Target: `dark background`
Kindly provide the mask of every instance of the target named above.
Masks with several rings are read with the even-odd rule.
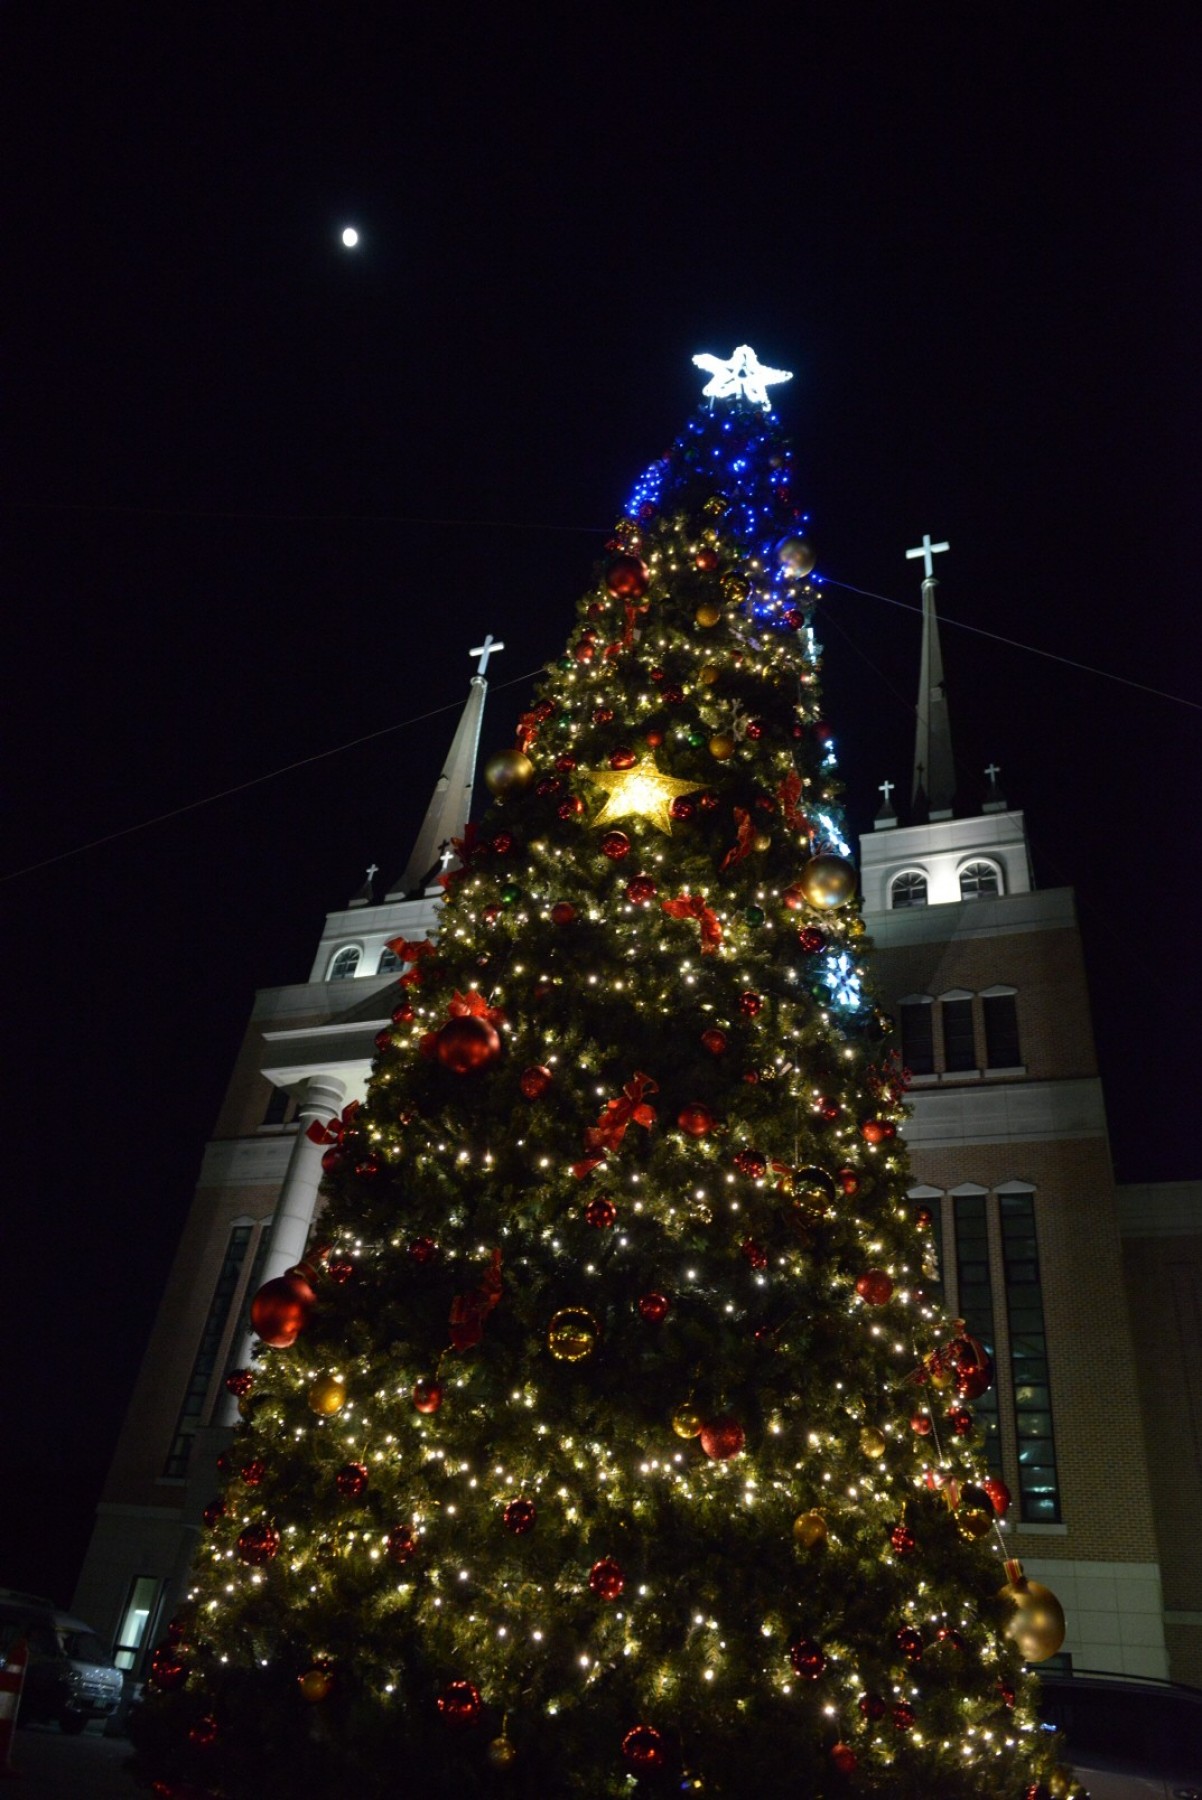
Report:
[[[0,1276],[2,1581],[69,1596],[99,1487],[255,986],[306,979],[325,909],[343,905],[373,859],[393,878],[405,860],[472,671],[466,652],[489,629],[508,644],[493,666],[485,746],[508,739],[529,671],[559,653],[576,598],[634,479],[698,403],[691,353],[749,343],[796,375],[778,401],[796,441],[823,572],[915,604],[918,570],[903,554],[926,531],[953,544],[938,568],[942,614],[1189,699],[1193,708],[944,625],[951,718],[970,803],[990,756],[1029,822],[1039,884],[1078,887],[1118,1171],[1125,1180],[1197,1176],[1196,1107],[1199,684],[1194,623],[1198,569],[1199,27],[1191,10],[912,5],[770,9],[608,7],[451,12],[441,29],[412,6],[213,5],[98,6],[10,5],[0,23],[4,307],[0,346],[0,572],[5,598],[4,839],[5,884],[6,1119]],[[869,824],[883,776],[907,785],[919,643],[915,614],[833,588],[820,633],[853,824]],[[76,856],[63,852],[311,756],[323,760]]]

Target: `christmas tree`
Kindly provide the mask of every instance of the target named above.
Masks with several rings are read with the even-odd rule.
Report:
[[[939,1310],[931,1212],[907,1199],[903,1072],[871,993],[830,730],[820,709],[814,561],[768,385],[788,378],[741,347],[729,362],[698,358],[711,377],[701,411],[638,483],[559,659],[486,777],[496,803],[449,869],[438,944],[398,945],[406,965],[365,1102],[331,1127],[325,1206],[307,1262],[256,1296],[259,1362],[232,1378],[243,1413],[185,1606],[156,1655],[139,1738],[162,1797],[620,1795],[990,1797],[1072,1791],[1038,1723],[1024,1662],[1051,1654],[1064,1630],[1055,1598],[1003,1562],[997,1523],[1010,1499],[974,1447],[971,1403],[991,1379],[982,1349]]]

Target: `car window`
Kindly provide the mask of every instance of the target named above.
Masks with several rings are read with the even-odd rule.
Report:
[[[93,1632],[64,1630],[61,1635],[64,1649],[67,1656],[75,1660],[96,1664],[109,1664],[112,1660],[106,1648]]]

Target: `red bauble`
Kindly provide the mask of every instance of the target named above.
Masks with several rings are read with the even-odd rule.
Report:
[[[202,1518],[206,1527],[211,1530],[216,1528],[226,1513],[225,1501],[218,1499],[214,1499],[205,1506],[202,1512]]]
[[[437,1704],[440,1715],[445,1723],[459,1728],[476,1724],[481,1717],[483,1706],[481,1694],[474,1684],[465,1680],[457,1680],[448,1684],[439,1696]]]
[[[189,1729],[189,1740],[199,1748],[208,1748],[216,1741],[219,1734],[219,1724],[214,1714],[204,1714]]]
[[[871,1145],[878,1145],[895,1137],[897,1128],[891,1121],[873,1118],[862,1121],[859,1128],[861,1137]]]
[[[801,1639],[790,1645],[789,1658],[795,1672],[804,1679],[817,1680],[824,1672],[827,1661],[825,1654],[817,1643],[810,1639]]]
[[[759,1071],[752,1069],[744,1071],[742,1078],[743,1082],[749,1085],[758,1085],[760,1078]]]
[[[397,1005],[393,1010],[391,1016],[394,1024],[407,1024],[412,1022],[414,1018],[414,1011],[411,1005],[406,1001]]]
[[[705,790],[697,795],[696,800],[697,807],[703,812],[711,812],[717,809],[719,802],[717,794],[710,790]]]
[[[839,1103],[830,1098],[822,1097],[815,1103],[818,1116],[827,1123],[832,1123],[839,1118],[842,1110]]]
[[[515,842],[513,835],[508,831],[499,831],[492,840],[492,847],[493,853],[499,856],[506,856],[512,852]]]
[[[594,659],[595,649],[592,642],[582,640],[577,645],[573,653],[575,660],[580,663],[585,664],[589,663]]]
[[[978,1399],[988,1390],[992,1383],[992,1365],[987,1357],[984,1363],[967,1369],[960,1369],[956,1372],[954,1383],[957,1394],[961,1399],[968,1400]]]
[[[649,673],[649,677],[652,682],[657,684],[662,683],[665,678],[665,671],[661,668],[657,666],[652,668]]]
[[[892,1713],[892,1722],[895,1728],[900,1731],[909,1731],[914,1726],[916,1714],[914,1709],[908,1702],[901,1702],[894,1706]]]
[[[754,1269],[759,1270],[766,1267],[769,1259],[766,1250],[754,1240],[748,1239],[741,1244],[741,1251],[748,1264]]]
[[[784,903],[789,910],[800,910],[808,904],[804,889],[800,884],[795,882],[784,891],[783,897]]]
[[[713,1130],[715,1121],[709,1109],[697,1102],[683,1107],[678,1115],[677,1123],[680,1129],[690,1136],[698,1138],[706,1136]]]
[[[644,562],[638,557],[623,552],[609,557],[605,573],[605,583],[610,593],[621,599],[639,600],[646,594],[649,582],[649,572]]]
[[[918,1630],[910,1626],[899,1628],[895,1636],[895,1643],[903,1657],[912,1662],[920,1660],[923,1654],[923,1640]]]
[[[498,922],[502,915],[503,909],[497,903],[490,903],[484,907],[481,915],[485,924],[491,927]]]
[[[264,1522],[258,1522],[245,1527],[237,1539],[237,1552],[241,1560],[251,1566],[261,1566],[271,1561],[278,1553],[281,1542],[280,1533],[272,1526]]]
[[[850,1167],[841,1167],[838,1172],[838,1180],[841,1191],[845,1196],[852,1197],[858,1193],[860,1185],[860,1179],[858,1173]]]
[[[757,720],[750,720],[745,727],[745,736],[752,741],[759,741],[763,736],[765,728],[763,721]]]
[[[250,1314],[252,1327],[265,1345],[275,1348],[289,1347],[309,1322],[316,1300],[312,1287],[304,1278],[291,1271],[264,1284],[252,1299]]]
[[[695,567],[702,572],[711,572],[717,569],[719,561],[718,552],[709,546],[703,546],[696,551],[694,558]]]
[[[663,733],[655,728],[645,733],[645,741],[651,749],[658,749],[663,743]]]
[[[950,1650],[958,1654],[963,1654],[967,1649],[967,1641],[961,1632],[954,1628],[943,1626],[938,1631],[938,1640]]]
[[[496,1062],[501,1052],[501,1039],[495,1027],[484,1018],[471,1014],[452,1018],[436,1033],[435,1048],[437,1059],[443,1068],[458,1075],[482,1072]]]
[[[640,1297],[637,1306],[641,1318],[650,1323],[659,1324],[665,1320],[671,1308],[671,1303],[667,1295],[657,1291],[652,1291]]]
[[[819,928],[812,926],[807,926],[798,931],[797,938],[800,949],[807,955],[815,954],[823,948],[825,943],[825,935]]]
[[[610,767],[615,770],[625,770],[633,767],[637,761],[637,755],[631,748],[625,746],[614,749],[609,758]]]
[[[739,1012],[748,1017],[756,1017],[761,1012],[764,1003],[761,995],[753,990],[746,990],[739,994],[738,1005]]]
[[[863,1716],[871,1721],[876,1721],[884,1716],[886,1709],[886,1703],[882,1697],[874,1693],[865,1693],[859,1700],[859,1709]]]
[[[804,623],[804,613],[796,608],[787,608],[783,615],[783,622],[791,630],[800,630]]]
[[[886,1304],[893,1295],[893,1281],[884,1271],[873,1269],[865,1272],[858,1277],[855,1285],[857,1294],[869,1305],[878,1306]]]
[[[443,1401],[443,1388],[435,1378],[420,1378],[414,1385],[412,1392],[413,1403],[416,1410],[422,1414],[431,1415],[438,1411]]]
[[[670,816],[673,821],[680,822],[688,822],[694,818],[696,811],[696,804],[692,798],[687,796],[677,796],[670,804]]]
[[[613,710],[606,706],[595,708],[592,717],[592,721],[595,726],[603,726],[612,722],[614,715]]]
[[[355,1499],[361,1497],[368,1487],[369,1473],[367,1466],[360,1462],[349,1462],[339,1469],[335,1477],[335,1484],[339,1494],[348,1499]]]
[[[924,1205],[917,1208],[914,1214],[914,1223],[917,1230],[924,1231],[930,1229],[933,1223],[934,1215],[930,1207]]]
[[[958,1436],[967,1436],[972,1434],[974,1426],[973,1413],[967,1407],[957,1407],[948,1412],[948,1422],[954,1434]]]
[[[559,901],[552,906],[550,914],[551,920],[556,926],[565,927],[575,922],[577,915],[575,907],[569,901]]]
[[[1017,1696],[1016,1689],[1011,1682],[1003,1678],[999,1680],[997,1685],[999,1696],[1004,1706],[1011,1709],[1015,1705]]]
[[[402,1524],[390,1529],[386,1539],[386,1553],[391,1561],[398,1564],[407,1563],[416,1554],[418,1541],[417,1535],[411,1526]]]
[[[324,1173],[331,1174],[340,1166],[343,1160],[343,1153],[340,1146],[334,1145],[324,1151],[321,1158],[321,1166]]]
[[[631,880],[625,890],[627,900],[633,904],[645,904],[655,897],[657,890],[657,885],[654,879],[644,874],[640,874]]]
[[[728,1040],[726,1034],[716,1027],[710,1027],[701,1034],[700,1041],[703,1047],[712,1055],[719,1056],[725,1053],[728,1047]]]
[[[758,1150],[747,1148],[736,1153],[733,1160],[736,1168],[742,1173],[752,1179],[762,1178],[767,1170],[767,1158]]]
[[[830,1753],[831,1761],[840,1773],[850,1775],[858,1768],[858,1756],[851,1746],[840,1741],[833,1746]]]
[[[713,1460],[728,1460],[741,1453],[745,1444],[745,1433],[740,1423],[731,1415],[722,1415],[702,1426],[699,1436],[699,1440],[704,1453]]]
[[[506,1529],[516,1536],[524,1535],[533,1529],[537,1518],[537,1510],[534,1502],[523,1496],[514,1499],[507,1503],[502,1514],[502,1519]]]
[[[585,1209],[584,1217],[587,1224],[595,1229],[611,1229],[615,1223],[618,1210],[607,1195],[599,1195],[592,1200]]]
[[[924,1413],[915,1413],[911,1418],[910,1422],[912,1431],[921,1436],[930,1435],[932,1428],[932,1421],[929,1415]]]
[[[1000,1477],[990,1476],[982,1481],[981,1485],[991,1501],[995,1514],[999,1517],[1004,1517],[1009,1509],[1012,1497],[1006,1483]]]
[[[238,1369],[231,1372],[226,1378],[225,1385],[227,1392],[238,1398],[244,1398],[250,1394],[254,1385],[254,1375],[252,1371],[247,1369]]]
[[[438,1247],[436,1241],[427,1236],[418,1236],[409,1241],[406,1253],[417,1266],[426,1266],[438,1255]]]
[[[665,705],[673,707],[681,705],[684,700],[684,694],[682,689],[676,686],[670,686],[663,690],[662,699]]]
[[[562,754],[556,758],[555,765],[556,770],[564,774],[572,772],[576,766],[576,759],[569,754]]]
[[[622,1742],[622,1753],[628,1765],[637,1772],[647,1772],[663,1768],[667,1761],[667,1749],[661,1733],[653,1727],[641,1724],[628,1732]]]
[[[890,1543],[895,1553],[899,1556],[908,1556],[914,1553],[917,1547],[917,1539],[910,1526],[900,1523],[892,1529],[890,1536]]]
[[[153,1652],[150,1660],[149,1675],[150,1682],[162,1691],[173,1691],[184,1686],[188,1677],[188,1667],[171,1646],[162,1643]]]
[[[600,848],[605,856],[614,861],[622,860],[629,854],[631,846],[630,841],[625,833],[617,830],[605,833],[601,841]]]
[[[592,1566],[589,1576],[589,1587],[596,1596],[606,1601],[614,1601],[621,1595],[625,1586],[625,1574],[619,1564],[612,1558],[603,1558]]]
[[[381,1053],[393,1047],[393,1035],[390,1027],[385,1027],[374,1036],[374,1042],[376,1050]]]
[[[552,1071],[544,1065],[533,1065],[526,1068],[521,1075],[519,1085],[524,1097],[532,1101],[539,1099],[550,1087],[553,1081]]]
[[[256,1486],[262,1483],[267,1471],[266,1463],[261,1459],[254,1459],[242,1468],[240,1472],[242,1481],[248,1486]]]
[[[557,808],[558,815],[561,820],[568,822],[583,815],[585,810],[584,802],[580,796],[570,796],[562,801]]]

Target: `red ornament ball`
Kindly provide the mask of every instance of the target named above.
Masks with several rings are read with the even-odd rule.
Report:
[[[238,1369],[233,1371],[226,1377],[225,1385],[227,1392],[238,1398],[244,1398],[252,1392],[254,1385],[254,1375],[252,1371],[247,1369]]]
[[[767,1266],[768,1260],[768,1253],[759,1243],[752,1239],[746,1239],[741,1246],[741,1252],[752,1269],[760,1270]]]
[[[739,994],[738,1009],[744,1016],[754,1018],[761,1012],[764,1004],[762,996],[754,990],[745,990]]]
[[[930,1207],[924,1205],[917,1208],[914,1215],[914,1223],[917,1230],[924,1231],[930,1229],[933,1223],[934,1215]]]
[[[733,1160],[737,1170],[752,1179],[762,1178],[767,1172],[767,1158],[757,1150],[748,1148],[738,1151]]]
[[[435,1048],[437,1059],[443,1068],[458,1075],[482,1072],[496,1062],[501,1052],[501,1039],[495,1027],[485,1019],[475,1015],[464,1015],[449,1020],[436,1034]]]
[[[695,567],[702,572],[711,572],[717,569],[719,560],[716,550],[709,546],[703,546],[696,551],[694,558]]]
[[[645,741],[650,748],[655,749],[660,747],[663,742],[663,733],[657,729],[652,729],[645,733]]]
[[[574,659],[578,662],[584,664],[590,663],[595,657],[595,647],[591,641],[581,640],[577,645],[573,653]]]
[[[601,840],[601,851],[609,860],[618,861],[623,859],[629,854],[631,847],[630,840],[624,832],[618,831],[612,831],[606,833]]]
[[[321,1166],[324,1173],[331,1174],[340,1166],[343,1160],[343,1153],[340,1146],[334,1145],[325,1150],[321,1158]]]
[[[657,891],[657,885],[654,879],[644,874],[640,874],[631,880],[625,890],[627,900],[634,904],[645,904],[653,898]]]
[[[702,1045],[711,1055],[718,1056],[723,1055],[728,1047],[728,1039],[726,1033],[715,1027],[709,1027],[701,1035],[700,1041]]]
[[[808,926],[798,931],[797,938],[799,946],[804,953],[810,955],[815,954],[823,948],[826,940],[825,935],[818,927]]]
[[[906,1732],[913,1728],[916,1716],[914,1708],[908,1702],[901,1702],[894,1706],[892,1714],[892,1722],[896,1730]]]
[[[592,1567],[589,1574],[589,1587],[596,1596],[608,1602],[616,1601],[625,1588],[625,1573],[614,1559],[606,1557],[596,1562]]]
[[[497,903],[490,903],[484,907],[481,915],[485,924],[491,927],[498,922],[502,915],[503,910]]]
[[[991,1502],[995,1513],[999,1517],[1005,1516],[1011,1504],[1012,1497],[1007,1485],[1000,1477],[990,1476],[982,1481],[981,1485]]]
[[[640,600],[646,594],[649,582],[649,572],[644,562],[638,557],[623,552],[610,557],[605,570],[605,583],[610,593],[620,599]]]
[[[719,802],[718,796],[712,790],[706,790],[698,794],[696,801],[698,808],[703,812],[711,812],[717,809]]]
[[[533,1101],[542,1097],[552,1085],[553,1079],[552,1071],[548,1067],[541,1065],[531,1065],[522,1072],[519,1083],[521,1092],[526,1099]]]
[[[385,1027],[374,1036],[374,1043],[377,1051],[382,1053],[393,1047],[394,1041],[391,1027]]]
[[[642,1773],[662,1769],[667,1763],[667,1749],[661,1733],[653,1727],[640,1724],[627,1733],[622,1741],[623,1758],[634,1771]]]
[[[170,1645],[161,1644],[153,1652],[150,1660],[149,1679],[154,1686],[165,1692],[177,1690],[186,1684],[188,1677],[187,1665]]]
[[[258,1291],[251,1302],[251,1326],[266,1346],[276,1348],[290,1347],[310,1320],[317,1299],[312,1288],[304,1278],[291,1272],[266,1282]]]
[[[1015,1705],[1017,1696],[1016,1687],[1008,1680],[1003,1678],[998,1681],[997,1685],[999,1696],[1004,1706],[1011,1709]]]
[[[584,801],[580,796],[570,796],[561,802],[557,809],[558,817],[566,823],[583,815],[585,810]]]
[[[443,1388],[435,1378],[421,1378],[413,1385],[412,1396],[414,1407],[420,1414],[431,1415],[438,1411],[443,1401]]]
[[[200,1748],[208,1748],[217,1740],[219,1733],[218,1721],[213,1714],[205,1714],[195,1721],[189,1730],[189,1741]]]
[[[435,1240],[427,1236],[419,1236],[410,1240],[407,1249],[408,1256],[418,1267],[423,1267],[429,1264],[438,1254],[438,1247]]]
[[[587,1224],[596,1229],[611,1229],[615,1223],[618,1211],[611,1199],[606,1195],[598,1195],[586,1206],[584,1216]]]
[[[759,741],[763,736],[765,728],[763,721],[757,720],[750,720],[745,727],[745,736],[752,741]]]
[[[958,1654],[963,1654],[967,1649],[967,1641],[961,1632],[954,1628],[943,1626],[938,1631],[938,1640],[950,1650]]]
[[[804,612],[796,608],[787,608],[783,615],[784,624],[792,630],[800,630],[804,623]]]
[[[838,1102],[832,1099],[824,1097],[816,1101],[816,1110],[820,1118],[827,1123],[832,1123],[839,1118],[842,1110]]]
[[[637,761],[637,756],[633,749],[625,746],[615,749],[611,754],[609,760],[611,768],[618,771],[628,769],[634,766]]]
[[[789,1659],[795,1672],[804,1679],[817,1680],[824,1672],[827,1662],[825,1654],[817,1643],[810,1639],[800,1639],[791,1645],[789,1651]]]
[[[830,1753],[832,1763],[841,1774],[852,1775],[858,1766],[858,1757],[852,1746],[840,1741],[833,1746]]]
[[[709,1109],[699,1103],[693,1103],[682,1108],[676,1121],[680,1129],[690,1136],[697,1138],[705,1137],[713,1130],[715,1121]]]
[[[240,1559],[252,1567],[262,1566],[270,1562],[278,1553],[281,1542],[280,1534],[276,1528],[265,1522],[258,1522],[245,1527],[237,1539],[237,1552]]]
[[[902,1656],[907,1660],[913,1662],[920,1660],[923,1654],[923,1640],[918,1630],[910,1626],[899,1628],[895,1636],[895,1643]]]
[[[552,921],[556,926],[565,927],[575,922],[577,915],[575,907],[569,901],[559,901],[552,906],[550,916]]]
[[[876,1721],[882,1718],[886,1711],[886,1702],[880,1695],[873,1693],[864,1693],[858,1703],[861,1714],[870,1721]]]
[[[968,1436],[972,1434],[974,1426],[974,1420],[972,1412],[967,1407],[958,1407],[951,1410],[948,1415],[948,1422],[954,1434],[958,1436]]]
[[[883,1270],[872,1269],[865,1272],[858,1277],[855,1285],[857,1294],[869,1305],[878,1306],[886,1304],[893,1295],[893,1281]]]
[[[896,1127],[891,1121],[873,1118],[862,1121],[859,1128],[861,1137],[871,1145],[878,1145],[896,1137]]]
[[[226,1505],[222,1499],[214,1499],[205,1506],[202,1512],[202,1519],[206,1527],[211,1530],[216,1528],[226,1513]]]
[[[670,804],[670,816],[673,821],[680,822],[689,822],[694,818],[696,811],[696,802],[689,796],[677,796]]]
[[[338,1491],[344,1498],[353,1499],[361,1497],[366,1490],[369,1482],[369,1471],[362,1462],[349,1462],[339,1469],[335,1477],[335,1484]]]
[[[409,1002],[405,1001],[398,1004],[392,1011],[391,1018],[395,1024],[410,1024],[414,1018],[414,1011]]]
[[[261,1484],[267,1472],[266,1463],[261,1459],[253,1459],[240,1470],[241,1479],[248,1486],[256,1486]]]
[[[657,1324],[662,1323],[667,1317],[671,1309],[671,1303],[668,1296],[658,1291],[652,1291],[640,1297],[637,1306],[641,1318],[650,1323]]]
[[[508,831],[500,831],[492,838],[492,851],[499,856],[506,856],[512,852],[515,842],[513,835]]]
[[[713,1460],[728,1460],[741,1453],[745,1445],[745,1433],[740,1423],[731,1415],[722,1415],[703,1425],[699,1435],[699,1440],[704,1453]]]
[[[613,710],[606,706],[595,708],[592,717],[592,721],[595,726],[603,726],[612,722],[614,715]]]
[[[576,768],[576,759],[567,753],[556,758],[555,767],[561,774],[571,773]]]
[[[917,1539],[912,1529],[904,1523],[900,1523],[892,1529],[890,1536],[890,1543],[895,1553],[899,1556],[908,1556],[914,1553],[917,1547]]]
[[[860,1179],[858,1173],[850,1167],[843,1167],[838,1170],[838,1180],[840,1188],[845,1196],[851,1197],[858,1193],[860,1185]]]
[[[481,1717],[483,1706],[481,1694],[474,1684],[465,1680],[457,1680],[448,1684],[439,1696],[437,1703],[439,1713],[444,1722],[455,1727],[465,1727],[475,1725]]]
[[[924,1413],[915,1413],[910,1420],[911,1428],[917,1435],[926,1436],[930,1434],[932,1429],[932,1421],[929,1415]]]
[[[519,1497],[512,1500],[505,1506],[502,1517],[506,1529],[516,1536],[524,1535],[533,1529],[537,1518],[537,1510],[534,1502],[526,1497]]]
[[[390,1530],[385,1541],[386,1553],[391,1561],[397,1564],[405,1564],[413,1558],[417,1550],[418,1538],[411,1526],[402,1524],[394,1527]]]

